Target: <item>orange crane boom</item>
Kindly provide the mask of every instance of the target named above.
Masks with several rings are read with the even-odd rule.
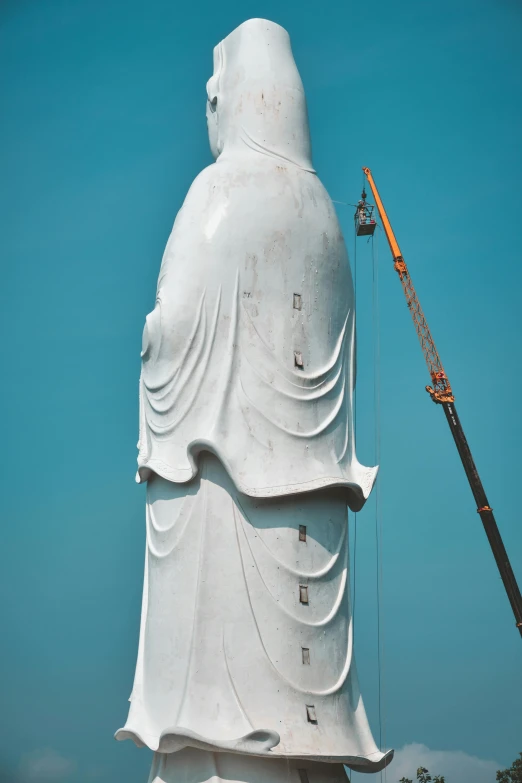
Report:
[[[490,506],[454,404],[455,398],[449,381],[445,372],[407,267],[401,252],[369,167],[362,167],[370,185],[381,220],[391,251],[395,269],[398,273],[433,385],[425,387],[433,401],[442,406],[460,456],[467,477],[495,560],[515,617],[516,625],[522,637],[522,597],[506,551],[492,510]]]

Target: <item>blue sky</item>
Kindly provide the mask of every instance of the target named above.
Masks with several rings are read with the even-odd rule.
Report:
[[[314,4],[295,0],[224,0],[220,4],[126,0],[4,0],[0,10],[0,60],[2,115],[0,137],[3,381],[2,545],[0,555],[3,696],[0,782],[135,783],[147,780],[151,754],[111,738],[125,720],[136,655],[144,547],[144,492],[134,483],[140,341],[145,314],[152,308],[160,260],[172,223],[193,178],[210,161],[205,122],[205,83],[212,70],[212,47],[244,19],[262,15],[288,28],[308,99],[315,165],[333,200],[352,204],[361,194],[361,165],[373,170],[457,396],[458,408],[518,578],[522,583],[522,528],[520,524],[520,287],[522,8],[517,0],[460,0]],[[448,771],[448,783],[487,783],[498,763],[506,767],[522,748],[521,667],[522,646],[441,410],[426,395],[427,372],[383,236],[376,240],[380,287],[381,361],[381,479],[384,659],[381,734],[388,747],[411,747]],[[363,693],[375,734],[379,736],[376,625],[375,503],[371,501],[357,520],[356,651]],[[361,239],[358,248],[358,451],[363,464],[374,462],[374,437],[371,246]],[[339,204],[338,209],[353,262],[352,209]],[[483,776],[461,769],[462,758],[477,757]],[[386,780],[399,779],[391,766]]]

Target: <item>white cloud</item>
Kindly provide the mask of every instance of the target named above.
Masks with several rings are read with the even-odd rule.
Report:
[[[422,766],[427,768],[432,776],[437,775],[443,775],[446,779],[446,783],[494,783],[496,779],[496,771],[506,766],[491,760],[487,760],[458,751],[432,750],[421,743],[411,743],[396,751],[395,756],[388,769],[386,776],[388,783],[395,783],[403,777],[416,781],[416,769]]]
[[[20,766],[20,779],[25,783],[57,783],[64,780],[74,772],[76,764],[73,761],[62,756],[52,749],[44,749],[35,751],[23,757]]]

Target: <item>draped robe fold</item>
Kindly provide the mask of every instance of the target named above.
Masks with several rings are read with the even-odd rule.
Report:
[[[176,220],[161,266],[155,310],[147,317],[143,340],[143,367],[140,385],[141,413],[138,480],[146,479],[151,471],[171,481],[185,482],[196,476],[198,451],[207,449],[217,454],[242,493],[263,498],[306,491],[328,486],[345,486],[349,505],[357,511],[367,498],[375,477],[375,469],[362,467],[356,459],[352,423],[352,393],[354,382],[354,313],[353,290],[345,246],[333,205],[316,174],[253,152],[246,169],[238,171],[236,162],[219,161],[198,175]]]

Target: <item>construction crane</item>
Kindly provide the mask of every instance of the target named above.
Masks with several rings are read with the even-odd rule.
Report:
[[[433,385],[426,386],[426,390],[430,395],[433,402],[442,406],[473,494],[477,508],[503,583],[514,614],[517,627],[522,637],[522,597],[504,545],[475,464],[454,403],[455,399],[451,385],[445,372],[408,270],[377,189],[370,168],[362,167],[371,188],[375,202],[391,251],[395,269],[399,276]],[[373,235],[376,225],[374,217],[374,206],[366,203],[366,194],[363,188],[361,200],[357,203],[354,217],[357,236]]]

